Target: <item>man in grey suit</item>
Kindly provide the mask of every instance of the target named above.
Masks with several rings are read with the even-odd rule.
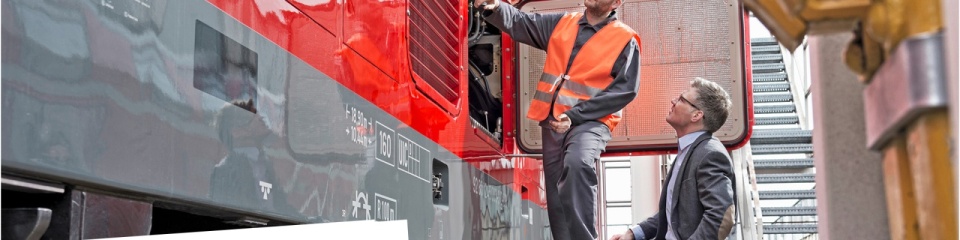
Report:
[[[614,235],[611,240],[647,239],[668,240],[704,239],[725,239],[729,234],[733,224],[734,205],[733,176],[731,158],[720,141],[711,135],[724,124],[729,112],[731,101],[726,91],[716,83],[700,78],[695,78],[690,84],[689,88],[672,101],[672,107],[666,120],[676,131],[679,141],[679,151],[660,195],[659,211],[645,221],[621,235]]]

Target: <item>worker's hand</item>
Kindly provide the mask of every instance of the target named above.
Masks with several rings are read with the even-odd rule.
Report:
[[[626,233],[612,236],[610,239],[611,240],[633,240],[634,238],[632,230],[630,230],[628,229]]]
[[[557,121],[550,121],[550,125],[553,130],[558,133],[564,133],[568,131],[570,127],[572,122],[570,118],[565,114],[561,114],[558,118]]]
[[[496,9],[499,5],[500,4],[500,0],[475,0],[474,4],[476,5],[474,6],[480,8],[482,5],[482,8],[488,10],[492,10]]]

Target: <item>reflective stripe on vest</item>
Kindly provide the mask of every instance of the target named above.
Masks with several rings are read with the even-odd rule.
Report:
[[[583,13],[567,13],[560,20],[554,30],[549,41],[543,73],[538,83],[527,113],[527,118],[538,121],[546,120],[550,110],[550,104],[553,103],[553,113],[555,118],[578,104],[595,96],[604,90],[614,80],[611,75],[614,63],[619,55],[631,38],[635,39],[639,46],[640,42],[639,37],[634,31],[624,24],[618,21],[612,21],[601,29],[582,46],[569,70],[566,69],[579,29],[579,20],[583,17]],[[622,114],[622,110],[596,120],[602,122],[612,130],[620,121]]]

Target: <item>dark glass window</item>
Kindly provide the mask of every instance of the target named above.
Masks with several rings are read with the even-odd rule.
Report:
[[[257,53],[242,45],[238,42],[227,37],[211,27],[197,20],[196,27],[194,62],[194,72],[193,87],[227,102],[253,102],[253,106],[257,106]]]

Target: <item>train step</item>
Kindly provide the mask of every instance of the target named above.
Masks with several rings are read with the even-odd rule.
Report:
[[[814,160],[811,158],[802,158],[798,159],[754,159],[754,169],[795,169],[814,168]]]
[[[779,53],[781,50],[779,45],[761,45],[759,46],[755,44],[754,43],[752,47],[751,45],[751,51],[753,54],[764,53]]]
[[[811,189],[809,190],[789,190],[767,191],[759,191],[759,195],[761,200],[765,200],[794,199],[815,199],[816,197],[815,190]]]
[[[801,144],[762,144],[752,145],[751,150],[754,155],[771,154],[785,154],[804,153],[808,154],[813,153],[813,148],[812,144],[806,143]]]
[[[794,129],[761,129],[759,130],[755,130],[751,138],[751,144],[780,144],[803,143],[812,143],[812,130]]]
[[[774,93],[770,94],[756,95],[758,94],[753,95],[754,103],[761,103],[784,102],[788,102],[792,101],[792,94],[788,91],[784,91],[782,92]]]
[[[795,112],[796,108],[792,103],[787,103],[785,104],[774,104],[766,105],[754,106],[754,114],[779,113],[790,113]]]
[[[761,46],[778,45],[778,43],[775,38],[771,37],[766,37],[762,38],[752,38],[750,39],[752,47],[753,46]]]
[[[761,209],[763,216],[814,216],[817,214],[816,207],[762,207]]]
[[[752,63],[756,64],[759,63],[769,63],[780,62],[784,59],[783,58],[781,54],[760,54],[756,55],[752,55],[751,58]]]
[[[785,82],[769,82],[753,83],[753,90],[756,94],[756,92],[781,92],[790,90],[790,83],[783,81]]]
[[[810,183],[815,182],[815,174],[757,174],[756,179],[757,183]]]
[[[763,225],[763,232],[765,235],[770,234],[817,234],[817,224],[778,224],[776,225]]]
[[[752,75],[753,79],[751,80],[755,83],[760,82],[773,82],[786,81],[788,76],[785,72],[775,72],[773,73],[756,73]]]
[[[785,67],[784,63],[763,63],[761,64],[754,64],[752,68],[753,72],[756,73],[767,73],[783,71]]]
[[[755,125],[776,125],[795,124],[799,124],[799,118],[795,115],[790,116],[759,116],[755,117]]]

